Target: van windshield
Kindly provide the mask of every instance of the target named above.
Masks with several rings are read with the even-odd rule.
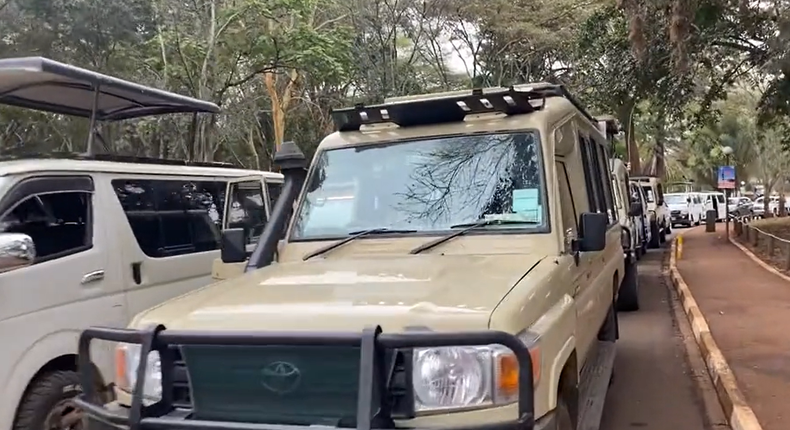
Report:
[[[518,224],[488,225],[477,230],[518,229],[527,233],[547,231],[548,226],[544,177],[538,135],[532,131],[508,134],[466,135],[324,150],[318,156],[305,185],[306,193],[298,207],[291,239],[317,239],[348,236],[351,232],[379,228],[425,232],[438,232],[450,230],[454,226],[486,219],[526,221]]]
[[[664,196],[667,203],[668,204],[681,204],[686,203],[687,196],[683,195],[673,194],[668,194]]]

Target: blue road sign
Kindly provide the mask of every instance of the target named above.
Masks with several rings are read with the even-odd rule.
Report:
[[[718,189],[736,189],[736,179],[735,170],[734,166],[720,166],[718,172]]]

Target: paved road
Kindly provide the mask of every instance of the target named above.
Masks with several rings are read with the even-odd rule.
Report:
[[[701,361],[695,363],[688,359],[684,342],[693,342],[687,323],[681,320],[685,327],[681,327],[674,319],[673,299],[662,275],[661,264],[665,250],[651,250],[640,262],[639,272],[641,309],[637,312],[620,314],[620,337],[618,344],[614,381],[608,392],[601,430],[697,430],[713,428],[727,428],[708,424],[711,420],[716,423],[720,417],[706,418],[704,405],[712,403],[709,390],[701,389],[698,380],[709,383]]]

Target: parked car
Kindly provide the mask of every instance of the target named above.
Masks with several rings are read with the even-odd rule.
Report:
[[[283,184],[282,174],[239,169],[225,163],[206,163],[113,156],[109,154],[50,154],[46,156],[6,157],[0,161],[0,344],[0,430],[62,428],[67,412],[73,410],[71,399],[83,390],[76,368],[79,334],[90,325],[124,328],[135,314],[173,298],[209,285],[213,260],[220,258],[221,230],[234,227],[242,231],[243,250],[252,251],[269,217],[271,198]],[[216,105],[142,86],[45,59],[0,59],[0,103],[80,116],[91,116],[91,109],[112,109],[95,113],[102,118],[120,111],[126,119],[162,113],[216,111]],[[93,374],[102,395],[111,395],[116,357],[110,347],[95,347]],[[111,82],[112,91],[96,92],[92,89]]]
[[[643,209],[642,214],[641,216],[637,217],[637,222],[639,226],[640,234],[640,238],[642,242],[642,246],[644,250],[643,253],[646,251],[652,239],[652,233],[650,227],[650,216],[648,212],[644,210],[647,206],[647,199],[643,189],[637,184],[633,182],[629,183],[630,188],[630,197],[632,203],[640,203]]]
[[[760,196],[753,201],[751,208],[751,214],[755,216],[764,216],[765,206],[764,204],[765,196]],[[779,196],[769,196],[769,209],[775,217],[778,215],[779,200]]]
[[[638,260],[645,250],[642,245],[640,226],[637,219],[641,219],[643,208],[639,202],[632,202],[630,198],[628,173],[624,162],[619,159],[610,159],[610,165],[612,176],[612,184],[619,223],[623,229],[622,243],[624,255],[627,264],[632,260]]]
[[[670,210],[671,226],[682,225],[689,227],[695,225],[699,225],[704,215],[704,206],[700,198],[698,193],[666,193],[665,200]]]
[[[734,217],[739,217],[744,216],[751,215],[753,211],[753,202],[746,197],[730,197],[728,200],[728,210],[730,215]]]
[[[726,211],[725,198],[724,193],[720,192],[703,192],[702,195],[704,199],[704,203],[705,211],[712,210],[716,211],[716,221],[723,221],[726,217]]]
[[[632,180],[641,186],[646,196],[648,205],[647,210],[650,216],[650,226],[652,239],[650,243],[650,248],[657,248],[666,241],[666,237],[671,233],[671,224],[669,208],[664,198],[663,186],[659,178],[652,176],[642,176],[638,177],[632,177]]]
[[[77,400],[91,418],[121,428],[140,428],[140,421],[164,428],[194,427],[217,428],[394,428],[450,427],[534,429],[553,429],[599,428],[602,409],[588,398],[603,399],[609,385],[618,333],[617,302],[636,300],[637,265],[625,266],[608,162],[610,143],[563,87],[539,83],[520,86],[417,96],[396,102],[334,110],[335,132],[321,140],[308,173],[296,161],[297,146],[288,142],[280,148],[290,165],[279,165],[286,179],[277,205],[243,275],[217,283],[139,313],[122,336],[106,329],[93,328],[94,340],[116,340],[118,369],[117,400],[104,406],[88,394]],[[358,184],[333,204],[332,214],[312,209],[317,201],[329,206],[326,186],[344,188],[349,181]],[[361,127],[395,121],[400,126],[385,133],[369,133]],[[231,229],[224,231],[223,256],[244,245],[230,240]],[[278,232],[289,218],[283,208],[297,204],[283,240]],[[470,129],[471,117],[495,111],[504,115],[475,120]],[[156,402],[141,415],[135,411],[144,402]]]

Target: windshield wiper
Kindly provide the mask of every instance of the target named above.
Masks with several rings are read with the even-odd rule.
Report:
[[[325,253],[339,247],[356,239],[364,236],[376,234],[403,233],[413,233],[417,230],[394,229],[384,228],[372,228],[374,229],[369,229],[349,232],[349,236],[343,239],[308,253],[303,256],[303,261]]]
[[[510,224],[529,224],[533,225],[541,223],[532,221],[520,220],[487,219],[478,221],[479,222],[458,224],[450,226],[451,229],[458,228],[463,228],[463,229],[441,237],[421,245],[413,249],[408,253],[412,254],[417,254],[421,252],[432,248],[436,246],[466,233],[470,231],[484,226]]]

